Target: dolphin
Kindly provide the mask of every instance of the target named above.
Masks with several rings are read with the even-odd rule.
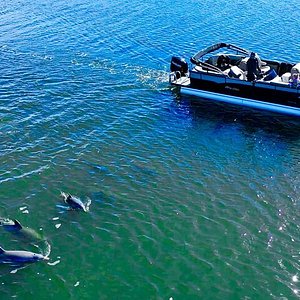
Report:
[[[20,222],[19,221],[15,219],[13,220],[7,219],[6,222],[2,222],[2,225],[5,230],[10,232],[14,234],[20,238],[27,240],[34,241],[39,241],[43,240],[43,238],[39,233],[32,229],[31,228],[22,226]]]
[[[31,263],[42,260],[49,260],[49,258],[40,254],[28,251],[16,250],[4,250],[1,246],[0,248],[0,262],[5,263]]]
[[[89,211],[89,207],[91,203],[91,201],[89,198],[88,201],[85,203],[84,203],[78,198],[69,194],[62,192],[61,191],[61,195],[63,198],[64,202],[68,204],[72,209],[77,209],[85,211],[83,212],[87,212]]]

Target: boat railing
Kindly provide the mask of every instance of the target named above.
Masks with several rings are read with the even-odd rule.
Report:
[[[180,71],[174,71],[170,73],[169,76],[169,83],[175,83],[177,82],[177,78],[178,80],[181,76],[181,75]]]
[[[178,71],[174,71],[170,73],[169,76],[169,83],[174,84],[175,82],[175,84],[179,82],[182,77],[188,77],[188,75],[186,74],[184,75],[180,73],[182,72]]]

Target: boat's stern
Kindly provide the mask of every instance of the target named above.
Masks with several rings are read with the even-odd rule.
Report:
[[[170,69],[169,80],[170,84],[175,85],[182,86],[182,85],[186,86],[190,84],[189,73],[188,63],[182,58],[177,57],[173,56],[171,60]]]

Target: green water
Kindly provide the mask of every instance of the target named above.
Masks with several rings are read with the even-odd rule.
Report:
[[[25,250],[48,254],[51,260],[20,267],[0,264],[0,299],[37,299],[295,299],[299,297],[299,164],[300,122],[295,120],[203,102],[196,103],[190,98],[182,98],[168,85],[168,68],[171,54],[190,56],[201,48],[220,40],[258,51],[264,57],[298,61],[297,31],[286,35],[290,20],[297,17],[296,0],[287,7],[280,1],[259,1],[260,8],[254,17],[252,5],[238,2],[210,1],[204,4],[197,2],[116,2],[98,1],[91,3],[83,1],[24,1],[5,1],[0,4],[0,52],[1,56],[0,99],[0,217],[15,219],[42,235],[45,240],[37,243],[19,238],[1,228],[1,247],[11,250]],[[90,212],[66,210],[60,196],[61,191],[71,193],[85,201],[91,198]],[[266,12],[270,13],[269,20],[282,14],[283,8],[287,17],[280,24],[267,22]]]

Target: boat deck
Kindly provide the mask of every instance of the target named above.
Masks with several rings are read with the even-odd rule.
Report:
[[[182,86],[186,87],[190,86],[190,78],[185,76],[181,76],[183,77],[177,78],[170,79],[170,83],[174,85]]]

